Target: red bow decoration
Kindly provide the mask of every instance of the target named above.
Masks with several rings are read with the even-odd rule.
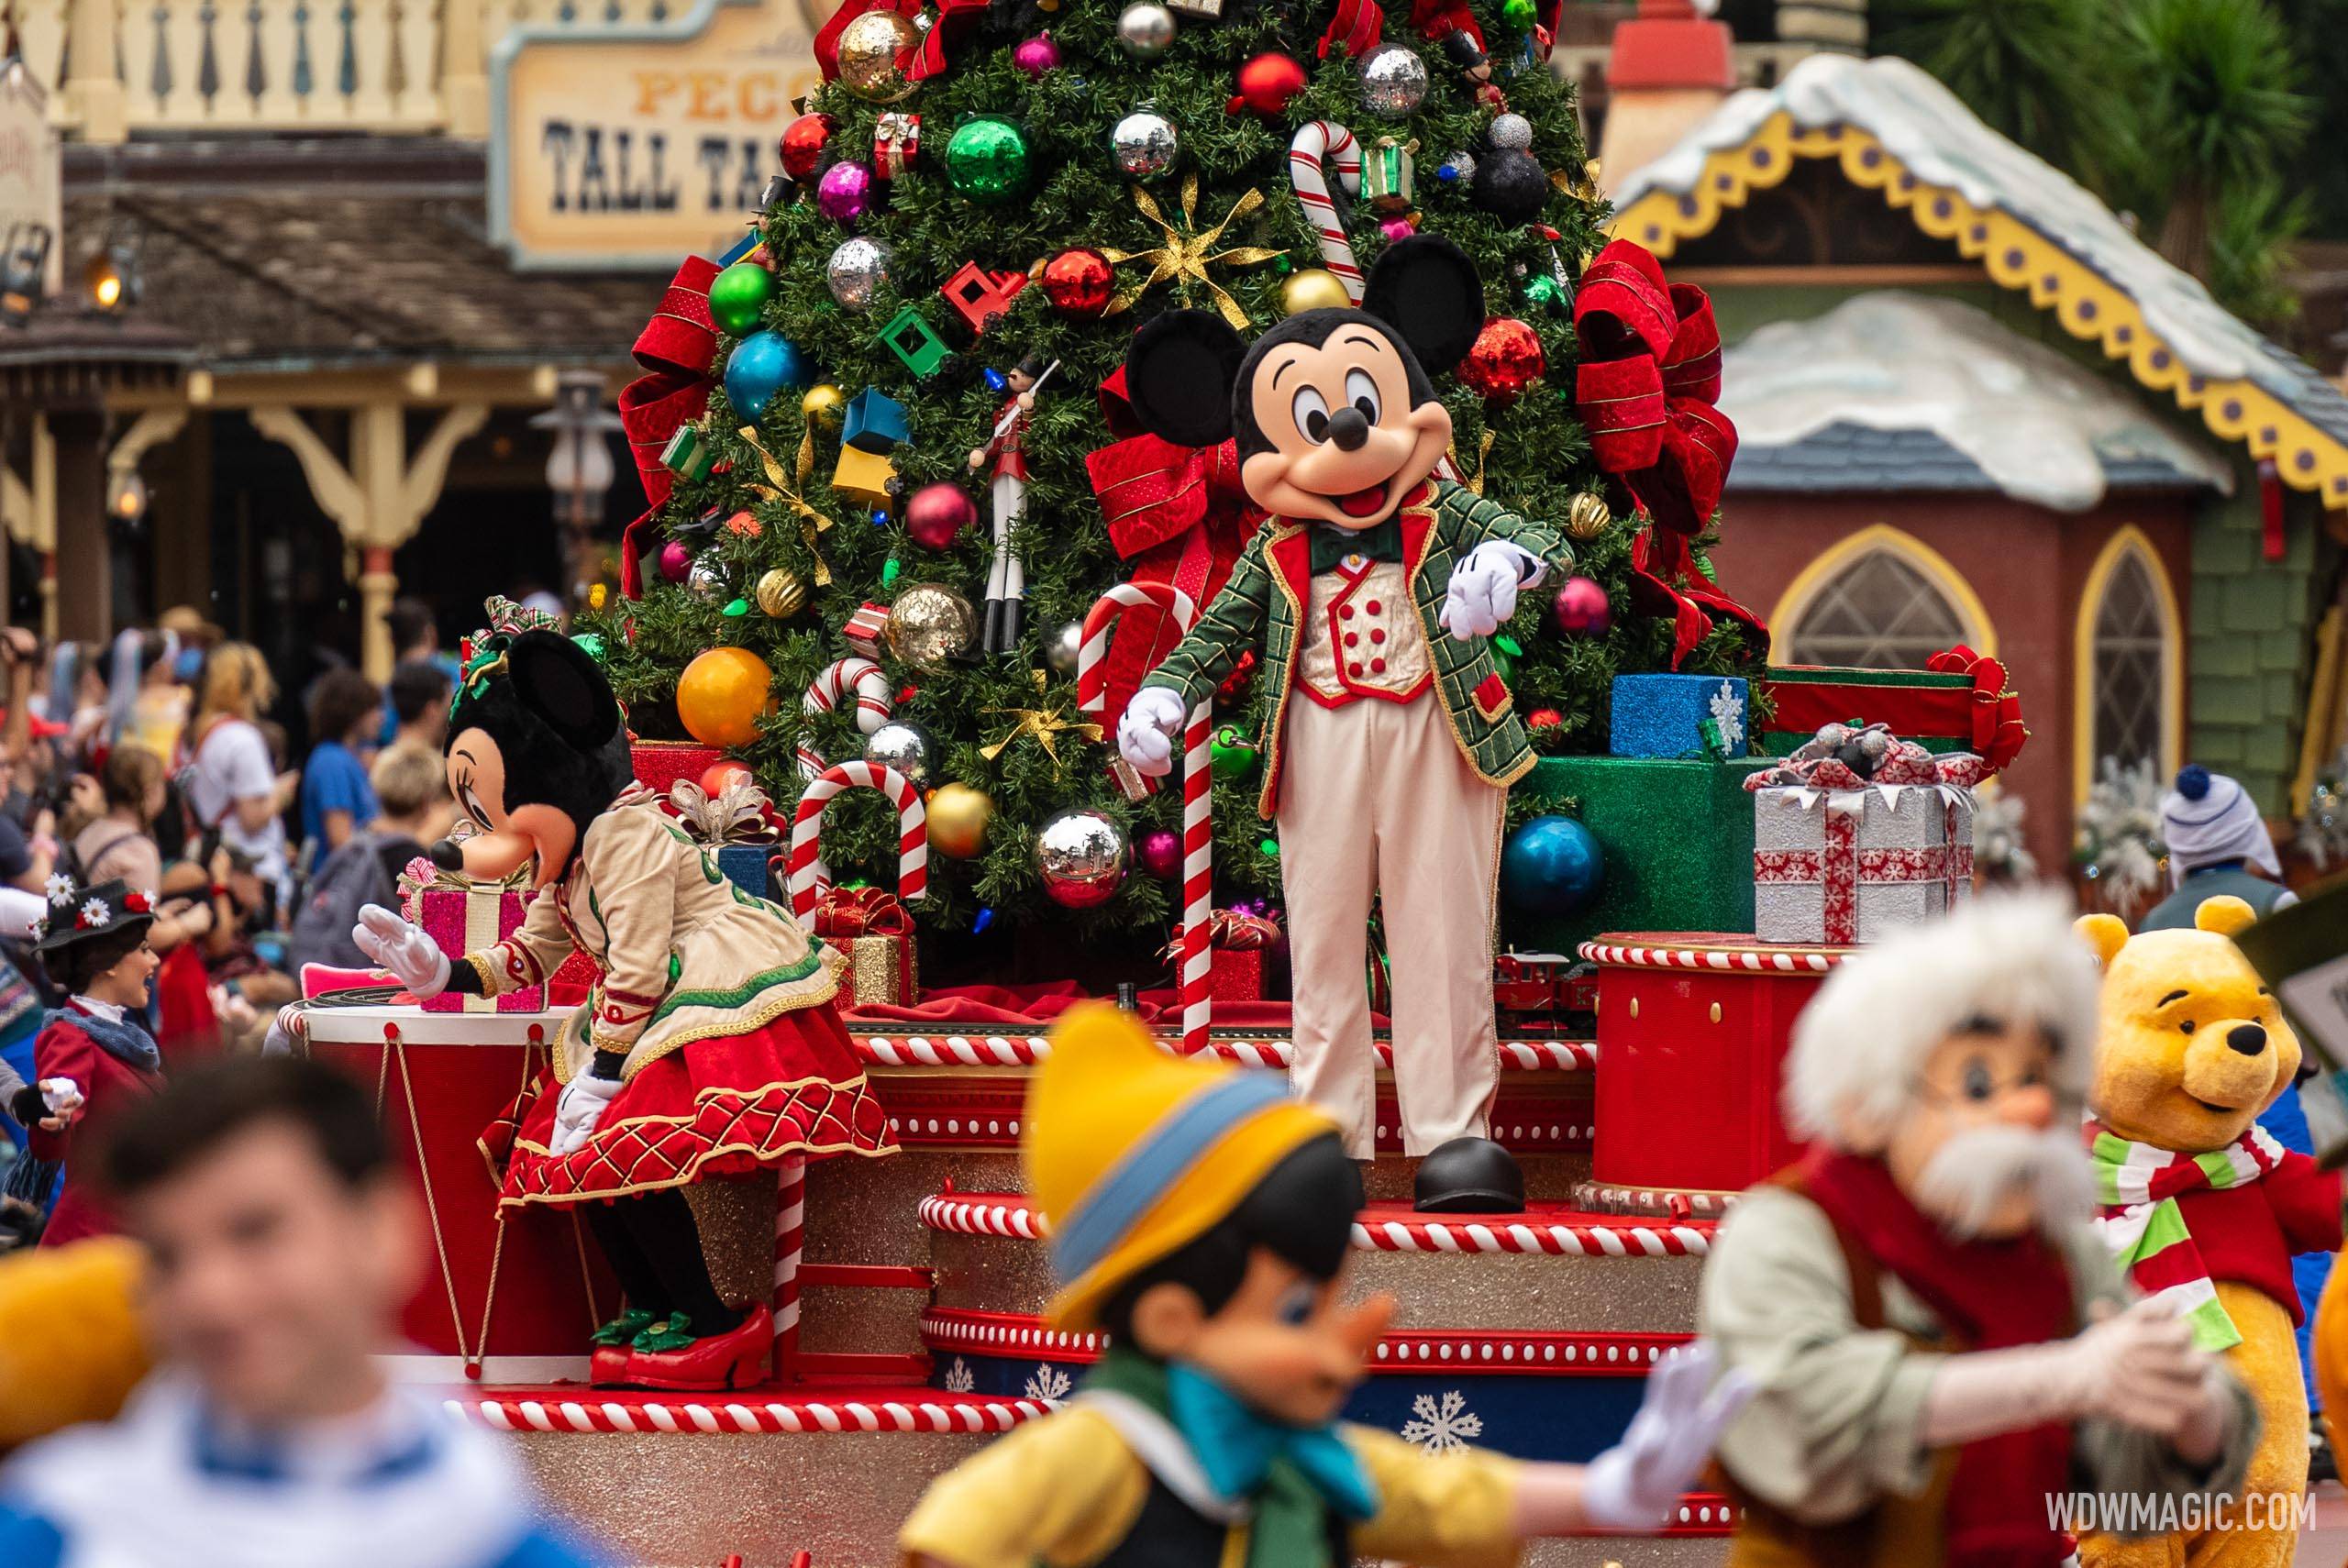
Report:
[[[1242,550],[1263,519],[1240,485],[1235,441],[1210,447],[1181,447],[1142,430],[1131,408],[1122,366],[1102,383],[1097,398],[1105,424],[1121,440],[1088,454],[1085,464],[1113,545],[1132,564],[1131,581],[1168,583],[1183,591],[1201,611],[1224,585]],[[1118,619],[1108,655],[1107,712],[1120,713],[1140,683],[1176,641],[1170,623],[1151,606],[1135,606]]]
[[[1325,59],[1335,46],[1343,45],[1350,58],[1358,61],[1381,40],[1385,17],[1379,0],[1339,0],[1338,8],[1318,43],[1318,56]],[[1466,0],[1412,0],[1410,26],[1421,38],[1437,41],[1455,32],[1465,31],[1473,39],[1479,51],[1487,49],[1486,40]],[[1541,55],[1547,56],[1546,39],[1555,35],[1563,0],[1536,0],[1536,37],[1545,41]]]
[[[1208,920],[1208,941],[1211,948],[1236,951],[1263,951],[1277,947],[1282,939],[1281,928],[1274,919],[1238,909],[1213,910]],[[1179,937],[1166,946],[1161,955],[1168,964],[1180,963],[1182,943]]]
[[[1961,643],[1951,649],[1929,656],[1925,668],[1933,672],[1964,674],[1974,681],[1970,712],[1972,749],[1986,759],[1991,771],[2001,771],[2014,761],[2030,734],[2021,715],[2018,694],[2008,687],[2008,671],[2000,661],[1979,654]]]
[[[626,598],[642,597],[639,535],[652,524],[673,489],[674,476],[661,460],[662,448],[679,427],[703,414],[714,381],[711,372],[718,335],[710,314],[708,292],[720,269],[705,257],[685,259],[655,313],[634,344],[635,358],[648,373],[625,387],[618,399],[618,411],[649,507],[624,530],[620,558],[621,589]]]
[[[818,898],[812,918],[813,933],[825,939],[847,940],[862,936],[910,937],[915,929],[912,916],[894,894],[875,887],[833,887]]]
[[[1358,61],[1379,43],[1383,31],[1384,13],[1378,0],[1339,0],[1336,10],[1318,43],[1317,57],[1325,59],[1335,47],[1342,46],[1351,59]]]
[[[1768,628],[1749,610],[1711,583],[1697,566],[1685,536],[1649,526],[1634,540],[1632,554],[1633,575],[1629,586],[1633,607],[1646,616],[1670,616],[1675,624],[1671,668],[1675,669],[1714,627],[1713,612],[1745,624],[1754,641],[1766,648]]]
[[[1593,455],[1601,469],[1621,476],[1659,527],[1689,536],[1700,532],[1715,512],[1737,445],[1734,425],[1714,407],[1721,387],[1721,344],[1709,297],[1693,284],[1667,284],[1656,258],[1635,243],[1617,239],[1601,249],[1584,271],[1575,300],[1574,321],[1585,358],[1577,369],[1576,403],[1591,435]]]
[[[1787,759],[1744,777],[1742,787],[1750,793],[1771,788],[1795,787],[1824,790],[1854,790],[1874,786],[1947,786],[1970,790],[1983,782],[1999,769],[1988,758],[1969,752],[1933,753],[1921,745],[1891,736],[1887,725],[1874,724],[1855,730],[1837,724],[1795,750]],[[1864,777],[1834,753],[1844,742],[1868,731],[1880,732],[1888,745],[1870,774]]]
[[[937,0],[938,14],[918,44],[900,55],[898,62],[908,81],[920,82],[941,73],[947,67],[950,49],[958,46],[984,14],[990,0]],[[839,37],[851,21],[872,11],[893,11],[911,19],[920,13],[923,0],[847,0],[816,34],[813,47],[824,81],[836,78]]]

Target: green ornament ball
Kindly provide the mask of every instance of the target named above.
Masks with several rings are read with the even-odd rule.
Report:
[[[1554,276],[1547,273],[1540,273],[1528,277],[1523,285],[1524,297],[1529,304],[1554,315],[1562,315],[1570,310],[1571,303],[1565,288]]]
[[[725,268],[710,284],[709,298],[712,319],[722,331],[731,336],[742,336],[758,327],[763,309],[774,293],[774,276],[763,266],[747,259]]]
[[[592,658],[600,663],[605,659],[606,646],[601,635],[593,632],[583,632],[573,635],[570,640]]]
[[[1501,22],[1511,31],[1521,34],[1530,31],[1536,23],[1537,14],[1535,0],[1502,0],[1500,11]]]
[[[1488,648],[1497,671],[1504,680],[1512,680],[1516,661],[1523,654],[1523,646],[1508,635],[1500,635],[1489,639]]]
[[[1033,170],[1033,151],[1024,129],[1008,119],[991,116],[974,118],[957,127],[947,143],[943,159],[948,181],[955,192],[976,204],[993,204],[1014,199],[1026,190]]]
[[[1247,778],[1257,767],[1259,754],[1257,745],[1235,725],[1225,725],[1217,729],[1211,742],[1210,763],[1213,778],[1219,783],[1235,783]]]

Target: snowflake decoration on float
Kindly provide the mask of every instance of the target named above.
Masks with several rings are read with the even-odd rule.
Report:
[[[1717,691],[1712,694],[1709,702],[1709,712],[1718,728],[1723,749],[1733,750],[1744,742],[1745,734],[1744,701],[1736,695],[1730,682],[1723,679]]]
[[[1464,1396],[1457,1390],[1449,1390],[1440,1396],[1420,1395],[1412,1402],[1413,1419],[1403,1425],[1400,1436],[1430,1454],[1463,1449],[1483,1434],[1482,1418],[1468,1410]]]
[[[108,920],[109,912],[107,906],[103,900],[93,898],[83,902],[79,910],[76,923],[78,929],[89,929],[104,926]]]
[[[47,878],[45,886],[48,900],[54,907],[62,908],[71,904],[78,890],[72,878],[62,872],[54,872]]]
[[[1072,1387],[1072,1380],[1065,1370],[1047,1364],[1039,1364],[1036,1372],[1028,1377],[1023,1390],[1024,1397],[1029,1399],[1056,1406],[1069,1395]]]
[[[957,1356],[946,1373],[943,1384],[945,1391],[959,1394],[972,1393],[975,1386],[975,1375],[964,1357]]]

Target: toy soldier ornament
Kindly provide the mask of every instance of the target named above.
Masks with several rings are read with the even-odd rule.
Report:
[[[980,646],[989,653],[1007,652],[1018,643],[1024,574],[1011,536],[1024,515],[1026,473],[1023,442],[1038,389],[1058,367],[1057,359],[1047,365],[1039,355],[1024,356],[1003,380],[1007,393],[986,444],[970,451],[968,467],[975,473],[992,461],[991,502],[994,551],[986,596]]]

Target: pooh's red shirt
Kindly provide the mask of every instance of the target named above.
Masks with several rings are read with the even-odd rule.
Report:
[[[2308,1154],[2287,1151],[2279,1164],[2260,1179],[2226,1189],[2198,1188],[2176,1196],[2180,1213],[2210,1279],[2248,1285],[2287,1308],[2297,1326],[2304,1317],[2290,1265],[2295,1253],[2339,1251],[2343,1242],[2342,1173],[2322,1171]]]

